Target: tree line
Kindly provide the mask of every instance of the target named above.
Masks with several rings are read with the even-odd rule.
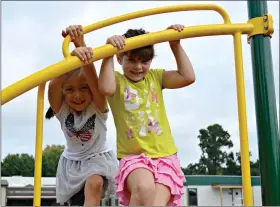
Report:
[[[200,129],[197,137],[199,141],[199,146],[201,150],[200,158],[198,162],[189,164],[187,167],[182,167],[184,174],[189,175],[241,175],[241,159],[240,152],[235,152],[229,150],[234,147],[230,135],[227,131],[224,130],[222,126],[218,124],[208,126],[206,129]],[[34,166],[35,160],[33,156],[25,153],[20,154],[10,154],[5,157],[1,163],[1,176],[15,176],[34,177]],[[43,150],[42,163],[42,177],[56,177],[56,171],[59,159],[64,149],[63,145],[49,145]],[[255,162],[250,161],[251,171],[251,175],[254,176],[260,175],[259,170],[259,159]]]
[[[235,152],[229,150],[234,147],[230,135],[228,132],[224,130],[222,126],[218,124],[208,126],[206,129],[200,129],[198,137],[199,142],[199,146],[201,150],[200,158],[198,162],[189,164],[186,168],[182,168],[184,174],[189,175],[241,175],[241,157],[240,152]],[[259,168],[259,159],[254,162],[250,161],[251,176],[256,176],[260,175]],[[250,155],[251,158],[251,152]]]

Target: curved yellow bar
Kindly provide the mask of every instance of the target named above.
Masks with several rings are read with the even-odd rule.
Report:
[[[85,27],[83,29],[85,34],[104,27],[114,24],[133,19],[159,14],[175,12],[182,11],[186,11],[207,10],[212,10],[217,12],[221,15],[223,19],[225,24],[229,24],[231,23],[230,18],[226,11],[221,7],[217,5],[213,4],[186,4],[184,5],[178,5],[155,8],[139,11],[134,12],[118,16],[105,20],[96,23]],[[64,40],[62,47],[64,57],[68,57],[70,56],[69,49],[69,45],[71,40],[69,34]]]
[[[237,32],[243,33],[247,34],[251,32],[253,28],[253,24],[218,24],[214,25],[205,25],[199,26],[185,27],[183,31],[179,32],[171,29],[147,34],[126,39],[126,45],[123,50],[118,51],[116,48],[109,44],[93,49],[94,57],[91,62],[106,58],[115,54],[119,52],[123,52],[148,45],[153,44],[169,41],[202,36],[225,35],[231,35]],[[54,78],[63,74],[71,71],[84,65],[79,59],[80,58],[71,56],[57,63],[43,69],[13,84],[7,87],[1,91],[1,105],[6,103],[18,96],[30,90],[44,82],[48,81]]]

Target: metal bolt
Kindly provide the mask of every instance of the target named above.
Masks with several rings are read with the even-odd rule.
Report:
[[[268,18],[266,15],[263,17],[263,21],[266,22]]]
[[[268,26],[264,26],[264,29],[267,30],[268,30]]]

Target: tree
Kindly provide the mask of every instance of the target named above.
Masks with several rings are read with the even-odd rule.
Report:
[[[228,158],[226,162],[226,166],[223,171],[223,174],[226,175],[242,175],[241,168],[241,156],[240,152],[235,153],[235,157],[233,152],[230,152]],[[258,176],[260,175],[259,168],[259,160],[255,161],[257,162],[250,161],[250,164],[251,176]],[[251,152],[249,152],[249,156],[251,157]]]
[[[233,143],[230,139],[229,133],[223,129],[221,125],[217,124],[207,126],[207,129],[200,129],[199,132],[200,133],[197,138],[199,139],[199,146],[202,152],[198,163],[194,163],[189,164],[186,168],[182,168],[182,171],[187,175],[240,175],[242,174],[241,169],[241,157],[240,152],[232,153],[234,152],[228,152],[225,150],[233,147]],[[260,175],[259,166],[259,159],[255,162],[250,161],[251,176],[256,176]],[[251,151],[249,155],[251,157]]]
[[[235,155],[236,155],[235,157],[233,152],[230,152],[228,155],[228,157],[226,161],[226,166],[223,170],[223,175],[241,175],[240,156],[240,153],[236,153]]]
[[[259,164],[259,159],[257,159],[256,162],[254,162],[250,161],[250,166],[251,176],[258,176],[260,175]],[[241,156],[240,152],[238,152],[236,153],[237,159],[238,164],[239,162],[240,169],[241,167]],[[249,154],[250,158],[252,154],[251,153],[250,151]]]
[[[42,172],[42,176],[47,177],[54,177],[56,176],[56,172],[60,156],[64,150],[64,146],[62,145],[50,145],[52,146],[47,145],[43,152],[42,164],[43,162]]]
[[[34,166],[35,160],[33,156],[25,153],[21,154],[10,154],[6,156],[1,164],[1,175],[4,176],[22,176],[33,177],[34,175]],[[43,150],[42,165],[42,176],[45,177],[55,177],[58,163],[60,156],[64,150],[64,146],[60,145],[51,145],[53,146],[48,146]]]
[[[206,170],[206,174],[213,175],[222,174],[223,169],[222,166],[226,161],[228,157],[228,156],[227,152],[222,148],[226,148],[230,149],[233,145],[232,141],[230,140],[230,136],[228,132],[223,129],[221,125],[217,124],[215,124],[207,127],[207,129],[200,129],[199,132],[198,138],[200,142],[199,145],[202,151],[202,154],[199,161],[199,164],[203,166]]]
[[[24,176],[33,177],[34,175],[34,157],[25,153],[21,153],[23,154],[10,154],[6,156],[1,164],[1,175],[4,176]]]
[[[250,168],[251,166],[251,176],[260,176],[260,171],[259,164],[260,166],[259,159],[257,159],[256,162],[249,162],[251,163]]]
[[[196,163],[194,164],[190,164],[186,167],[188,168],[182,168],[183,173],[186,175],[199,175],[206,174],[206,167],[200,164],[200,163]]]

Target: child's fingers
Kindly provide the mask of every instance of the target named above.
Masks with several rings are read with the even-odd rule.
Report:
[[[87,56],[85,51],[81,51],[80,53],[82,58],[81,60],[85,63],[88,63]]]
[[[172,24],[171,26],[167,27],[167,29],[174,29]]]
[[[71,29],[74,35],[74,38],[78,38],[79,36],[77,30],[77,26],[73,25],[72,27],[71,25]]]
[[[121,43],[122,49],[124,47],[125,43],[125,38],[123,36],[119,36],[119,42]]]
[[[91,57],[92,59],[91,49],[87,48],[86,47],[85,54],[86,56],[88,61],[90,61]]]
[[[125,39],[125,37],[123,36],[121,36],[121,40],[123,45],[125,45],[126,44]]]
[[[174,29],[180,32],[181,31],[184,29],[184,26],[179,24],[175,24],[177,25],[174,25]]]
[[[122,49],[124,45],[124,41],[122,36],[117,36],[115,39],[116,44],[118,48],[118,49]]]
[[[74,53],[80,60],[84,62],[85,60],[85,59],[80,51],[75,51],[75,53]]]
[[[72,30],[69,26],[66,30],[67,34],[69,34],[72,40],[75,39],[75,35],[74,35]]]
[[[117,46],[119,50],[123,48],[123,44],[121,40],[118,39],[117,42]]]
[[[88,47],[88,49],[90,53],[90,58],[93,58],[93,52],[92,48]]]
[[[81,38],[83,35],[83,27],[80,25],[78,25],[78,32]]]
[[[114,40],[111,36],[111,38],[108,38],[106,42],[106,44],[112,44],[115,48],[116,45]]]
[[[116,35],[110,38],[108,38],[106,43],[108,44],[109,43],[113,45],[113,46],[119,48],[117,49],[122,49],[123,47],[124,44],[125,46],[125,41],[124,37],[119,35]]]
[[[184,25],[178,25],[179,31],[183,31],[184,29]]]
[[[180,32],[181,31],[183,31],[184,27],[185,26],[178,24],[174,24],[176,25],[172,25],[167,28],[168,29],[172,29],[176,30]]]
[[[115,37],[110,40],[112,41],[110,41],[113,46],[118,48],[119,50],[119,43],[117,38]]]
[[[75,49],[72,54],[78,57],[82,62],[87,63],[87,57],[85,53],[85,51],[83,51],[83,48],[77,48],[79,49]]]

